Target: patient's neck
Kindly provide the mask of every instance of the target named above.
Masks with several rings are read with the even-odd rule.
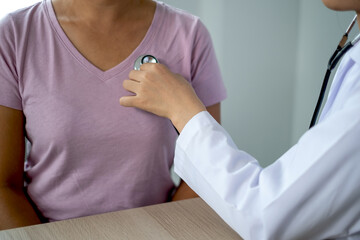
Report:
[[[111,24],[122,20],[128,18],[134,17],[142,8],[147,7],[154,3],[150,0],[52,0],[53,5],[58,18],[61,21],[81,21],[96,24]]]

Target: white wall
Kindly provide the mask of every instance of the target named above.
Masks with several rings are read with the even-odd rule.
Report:
[[[172,0],[164,0],[164,2],[187,10],[196,15],[200,16],[210,31],[228,92],[228,99],[223,102],[222,121],[224,126],[229,132],[239,147],[247,151],[257,158],[263,166],[270,164],[289,148],[301,135],[308,127],[321,84],[327,60],[354,14],[350,13],[335,13],[325,8],[320,0],[301,0],[297,1],[279,0],[259,0],[255,1],[237,0],[184,0],[180,1]]]
[[[6,1],[2,0],[1,2],[0,0],[0,19],[8,13],[16,10],[33,4],[34,3],[41,1],[39,0],[18,0]]]
[[[294,48],[297,43],[297,37],[298,1],[278,0],[272,0],[244,1],[233,0],[224,2],[226,11],[225,18],[225,36],[223,56],[225,63],[221,65],[225,82],[229,92],[229,98],[224,102],[223,125],[230,133],[239,147],[247,151],[257,158],[263,166],[268,165],[280,156],[288,147],[291,137],[291,133],[293,84],[292,78],[295,72],[293,61],[296,55]]]

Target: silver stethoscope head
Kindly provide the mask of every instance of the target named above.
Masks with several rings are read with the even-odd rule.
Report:
[[[140,70],[141,65],[147,63],[159,63],[159,62],[156,57],[155,57],[151,55],[142,55],[140,56],[139,56],[136,60],[134,64],[134,70]]]

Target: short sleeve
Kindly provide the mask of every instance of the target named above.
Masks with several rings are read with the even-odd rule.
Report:
[[[219,66],[217,60],[212,41],[210,35],[208,31],[202,22],[198,19],[196,26],[195,36],[192,54],[191,65],[191,82],[194,89],[197,94],[204,104],[206,106],[210,106],[220,102],[224,100],[227,96],[225,87],[222,78]]]
[[[18,77],[17,78],[16,67],[15,40],[14,31],[12,30],[13,24],[11,19],[11,15],[7,15],[6,17],[0,20],[0,105],[19,110],[22,110],[22,100],[20,95]]]

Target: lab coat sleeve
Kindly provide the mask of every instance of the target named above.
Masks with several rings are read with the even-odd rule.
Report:
[[[175,172],[235,230],[243,239],[319,239],[336,238],[353,234],[360,231],[360,146],[360,88],[355,95],[348,100],[343,109],[320,123],[304,134],[298,143],[270,166],[263,169],[253,157],[243,151],[239,150],[225,130],[206,112],[199,113],[188,122],[178,139],[175,154]]]

